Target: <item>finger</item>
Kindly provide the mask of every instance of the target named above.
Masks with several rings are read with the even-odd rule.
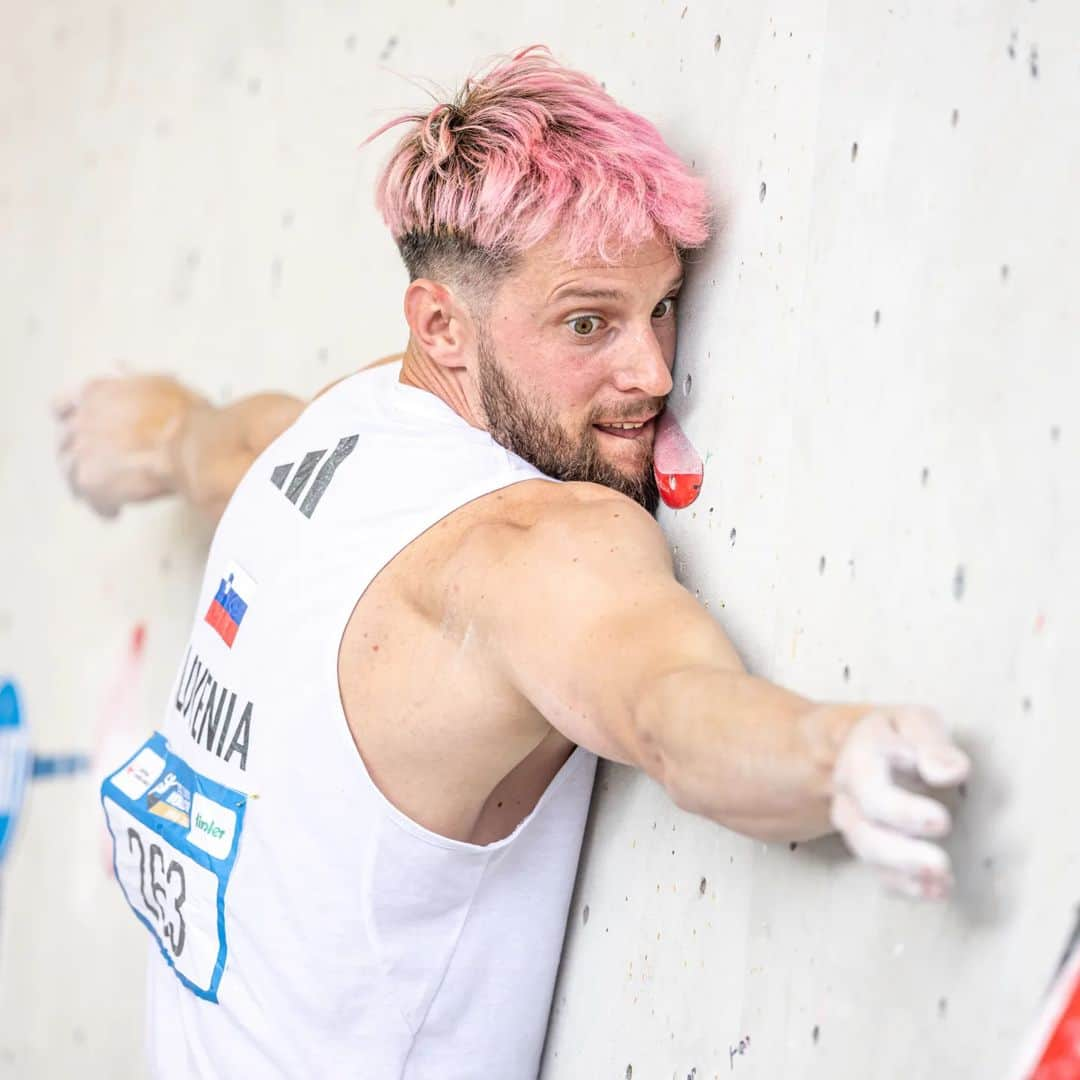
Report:
[[[864,861],[881,868],[895,870],[911,875],[925,875],[928,881],[945,882],[950,874],[950,861],[946,852],[935,844],[911,838],[871,822],[861,812],[849,795],[841,793],[835,797],[831,814],[834,826],[838,828],[851,851]]]
[[[79,460],[77,456],[71,456],[67,461],[64,471],[66,480],[70,493],[76,498],[83,498],[83,493],[80,481],[80,471]]]
[[[931,709],[913,706],[896,709],[900,732],[915,746],[917,771],[925,782],[933,786],[951,786],[961,783],[970,774],[971,762],[967,755],[953,743],[939,714]]]
[[[838,789],[851,795],[863,815],[872,820],[912,835],[943,836],[950,830],[951,822],[947,811],[936,801],[908,791],[897,784],[893,776],[893,766],[914,765],[913,747],[894,730],[887,715],[867,717],[852,745],[838,779]]]
[[[907,791],[887,778],[871,781],[856,780],[850,789],[865,817],[874,822],[913,836],[942,837],[948,834],[952,825],[951,816],[945,807],[933,799]]]
[[[114,517],[119,513],[120,505],[103,481],[100,472],[96,472],[90,467],[82,469],[78,478],[81,485],[81,493],[83,498],[92,510],[100,516],[108,518]]]
[[[869,762],[873,762],[875,766],[892,765],[905,770],[915,770],[917,758],[915,749],[911,742],[903,737],[894,710],[879,710],[867,714],[861,718],[852,733],[847,755],[859,770]]]
[[[97,500],[91,500],[90,504],[93,510],[100,516],[107,519],[112,519],[118,516],[120,508],[116,503]]]
[[[67,417],[75,410],[77,397],[76,393],[65,391],[57,394],[53,397],[50,404],[53,412],[56,417],[62,419]]]
[[[895,870],[887,869],[877,871],[879,879],[884,883],[889,890],[916,899],[922,898],[923,889],[916,877]]]
[[[890,869],[882,869],[877,871],[879,877],[890,890],[915,899],[942,900],[948,896],[953,886],[953,880],[951,874],[944,881],[917,875],[911,875]]]
[[[68,487],[75,497],[89,502],[98,497],[97,492],[100,486],[100,469],[96,464],[94,455],[76,443],[65,459]]]

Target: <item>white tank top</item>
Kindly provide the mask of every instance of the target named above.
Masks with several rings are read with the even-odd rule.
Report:
[[[155,937],[148,977],[148,1054],[156,1077],[355,1078],[359,1080],[532,1080],[537,1074],[597,759],[579,745],[511,836],[483,846],[443,837],[414,822],[385,798],[368,775],[347,728],[337,682],[337,653],[349,615],[374,576],[407,544],[448,513],[482,494],[544,474],[468,424],[433,394],[398,383],[399,362],[356,373],[321,396],[253,463],[229,503],[214,537],[190,637],[159,735],[101,787],[116,846],[117,875],[132,907]]]

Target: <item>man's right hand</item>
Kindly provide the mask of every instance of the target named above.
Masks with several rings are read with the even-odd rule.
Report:
[[[104,517],[114,517],[125,503],[141,501],[175,493],[195,507],[210,522],[216,524],[238,483],[257,456],[297,419],[308,403],[292,395],[275,392],[256,393],[219,408],[168,375],[137,375],[92,379],[74,393],[60,396],[52,406],[62,428],[57,448],[72,491]],[[375,367],[402,359],[402,353],[384,357],[364,367]]]
[[[209,408],[207,400],[169,376],[138,375],[93,379],[74,392],[58,397],[52,407],[61,427],[57,449],[72,492],[104,517],[114,517],[125,503],[141,501],[177,491],[175,448],[182,425],[193,410]]]
[[[912,793],[897,782],[893,771],[915,775],[932,787],[954,786],[965,781],[970,769],[970,759],[950,741],[939,715],[931,709],[915,706],[873,708],[853,725],[843,743],[835,763],[830,819],[854,854],[874,867],[889,887],[911,896],[938,899],[948,894],[952,881],[949,855],[936,844],[922,838],[940,839],[950,831],[951,821],[947,809],[936,800]]]

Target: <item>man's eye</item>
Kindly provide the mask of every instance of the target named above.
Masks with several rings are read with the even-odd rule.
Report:
[[[571,320],[569,324],[574,330],[575,336],[582,336],[580,337],[590,336],[590,333],[595,331],[583,333],[585,334],[578,333],[577,328],[583,324],[587,325],[593,322],[600,321],[600,316],[588,315],[586,316],[578,316]]]
[[[573,318],[568,323],[573,329],[575,336],[584,337],[591,336],[595,331],[588,330],[588,326],[592,323],[604,321],[600,316],[592,315],[581,315]],[[673,312],[677,297],[669,296],[660,302],[654,310],[654,317],[662,317]],[[658,316],[655,312],[665,304],[671,305],[666,312]],[[587,329],[583,334],[578,331],[583,326]]]

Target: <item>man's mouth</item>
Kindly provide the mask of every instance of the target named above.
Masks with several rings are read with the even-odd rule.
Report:
[[[622,439],[647,439],[653,437],[655,425],[655,416],[645,421],[632,422],[627,421],[611,424],[594,424],[593,427],[605,434]]]

